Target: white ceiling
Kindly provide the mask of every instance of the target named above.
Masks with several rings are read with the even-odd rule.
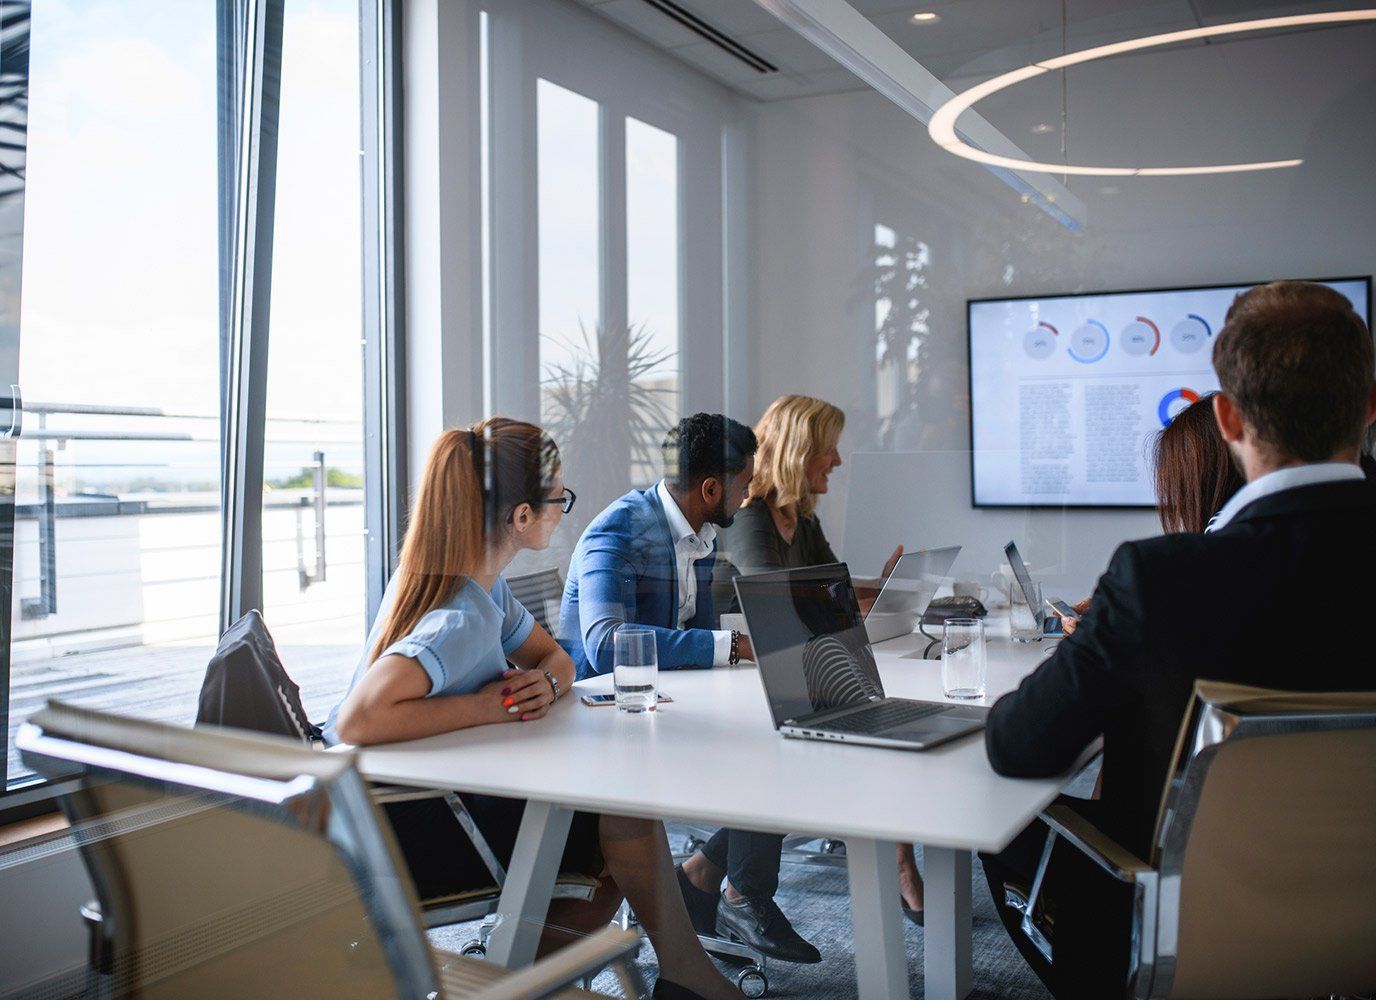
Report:
[[[679,5],[779,68],[778,73],[762,73],[732,56],[642,0],[578,0],[585,5],[746,96],[767,101],[861,89],[865,85],[751,0],[675,0]],[[887,0],[849,0],[857,8],[929,70],[955,89],[1062,50],[1062,0],[913,0],[907,4]],[[1154,3],[1137,0],[1065,0],[1067,19],[1064,44],[1071,50],[1144,34],[1296,12],[1361,7],[1368,3],[1306,3],[1293,0],[1162,0]],[[908,17],[918,9],[940,13],[937,23],[914,25]]]

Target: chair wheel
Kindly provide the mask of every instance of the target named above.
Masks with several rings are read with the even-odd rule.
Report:
[[[835,854],[845,854],[845,845],[843,841],[828,839],[822,842],[821,849],[822,853],[830,855]]]
[[[465,944],[461,950],[462,955],[481,958],[485,957],[487,949],[485,945],[476,939]]]
[[[741,971],[736,980],[738,988],[745,997],[755,1000],[766,995],[768,988],[768,981],[763,971],[756,966],[751,966]]]

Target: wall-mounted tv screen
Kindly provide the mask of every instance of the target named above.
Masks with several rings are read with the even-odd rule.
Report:
[[[1153,506],[1151,447],[1158,432],[1192,401],[1219,387],[1211,362],[1212,344],[1235,297],[1251,285],[1234,285],[968,301],[968,317],[973,506],[1059,506],[1124,507]],[[1370,323],[1371,277],[1321,280],[1348,298],[1364,321]]]

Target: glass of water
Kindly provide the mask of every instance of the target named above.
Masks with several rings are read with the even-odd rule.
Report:
[[[1022,643],[1039,642],[1042,638],[1042,628],[1039,623],[1037,613],[1042,605],[1042,592],[1040,584],[1031,581],[1028,588],[1030,592],[1025,594],[1022,587],[1015,583],[1011,588],[1010,601],[1010,636],[1013,641]]]
[[[617,628],[614,634],[614,656],[613,665],[615,698],[618,709],[624,712],[638,713],[655,711],[657,700],[657,654],[654,630],[642,626],[624,625]]]
[[[952,618],[943,623],[942,668],[943,693],[947,698],[966,700],[982,699],[986,694],[987,662],[985,628],[983,620]]]

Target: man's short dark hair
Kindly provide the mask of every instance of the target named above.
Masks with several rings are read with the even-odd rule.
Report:
[[[662,446],[665,478],[670,488],[680,491],[692,490],[708,477],[724,480],[728,476],[743,472],[757,448],[756,436],[751,429],[723,415],[699,412],[683,419],[669,431]]]
[[[1212,358],[1221,386],[1264,447],[1272,450],[1274,458],[1312,462],[1325,460],[1361,442],[1375,367],[1371,334],[1346,297],[1328,287],[1310,282],[1284,281],[1254,287],[1235,298],[1214,346]]]

